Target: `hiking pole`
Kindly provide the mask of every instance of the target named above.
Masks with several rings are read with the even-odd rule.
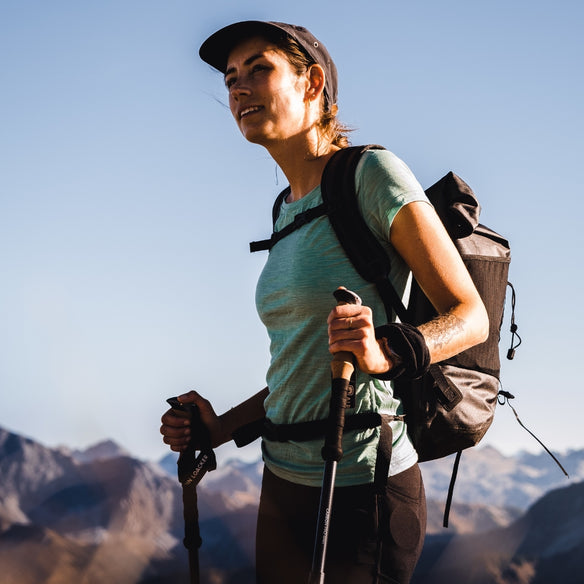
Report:
[[[330,404],[324,445],[321,452],[325,465],[320,499],[318,519],[309,584],[323,584],[325,575],[324,570],[331,515],[334,486],[338,461],[342,458],[342,438],[350,383],[354,370],[354,358],[351,352],[337,352],[333,357],[331,364],[331,372],[332,376]],[[361,304],[360,298],[352,292],[343,288],[339,288],[333,293],[339,304]]]
[[[187,449],[180,453],[177,464],[178,468],[178,479],[182,486],[183,502],[183,514],[185,526],[185,535],[183,543],[188,552],[189,558],[189,564],[190,584],[199,584],[200,580],[198,551],[202,543],[199,529],[196,487],[206,472],[216,469],[216,458],[211,446],[211,441],[208,429],[201,421],[198,407],[193,404],[181,404],[176,397],[167,400],[176,415],[190,419],[191,437]],[[197,457],[194,443],[199,443],[201,449]]]

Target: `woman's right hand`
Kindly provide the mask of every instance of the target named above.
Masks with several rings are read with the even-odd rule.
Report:
[[[169,445],[172,450],[178,452],[186,450],[191,437],[190,424],[190,420],[185,417],[178,415],[172,408],[165,412],[161,419],[162,424],[160,428],[164,443]],[[222,435],[220,418],[216,414],[210,402],[194,391],[189,391],[188,393],[178,396],[178,400],[183,404],[193,404],[198,407],[202,423],[204,423],[210,433],[212,446],[216,447],[224,441],[221,438]],[[200,445],[194,444],[195,449],[199,449]]]

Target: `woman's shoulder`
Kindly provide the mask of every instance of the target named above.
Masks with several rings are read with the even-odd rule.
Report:
[[[391,150],[384,148],[367,149],[361,157],[357,169],[357,174],[362,173],[371,173],[378,172],[397,175],[406,174],[413,177],[413,173],[405,162]]]
[[[357,166],[355,178],[357,191],[377,190],[380,188],[384,191],[390,190],[396,195],[411,192],[423,192],[422,188],[409,167],[400,157],[390,150],[386,149],[369,149],[364,152]]]
[[[390,234],[389,230],[394,218],[402,207],[409,203],[416,201],[428,201],[422,187],[404,161],[391,151],[380,149],[372,149],[366,151],[362,156],[357,167],[355,177],[355,184],[358,202],[361,213],[368,225],[379,238],[389,241]]]

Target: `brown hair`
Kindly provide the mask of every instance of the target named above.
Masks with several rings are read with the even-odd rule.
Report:
[[[337,117],[338,109],[337,104],[330,104],[324,95],[321,101],[321,114],[319,122],[319,126],[324,136],[331,141],[330,143],[341,148],[349,147],[350,143],[347,134],[353,130],[340,122]],[[298,75],[303,73],[312,65],[316,62],[306,54],[295,40],[288,36],[284,36],[276,39],[272,39],[275,44],[286,56],[288,60]]]

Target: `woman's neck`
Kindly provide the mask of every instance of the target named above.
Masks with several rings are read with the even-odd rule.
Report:
[[[327,142],[326,147],[322,148],[322,142],[315,144],[292,145],[288,139],[285,143],[268,147],[270,154],[285,175],[289,183],[291,191],[287,199],[290,202],[301,199],[320,184],[323,171],[329,159],[339,148]]]

